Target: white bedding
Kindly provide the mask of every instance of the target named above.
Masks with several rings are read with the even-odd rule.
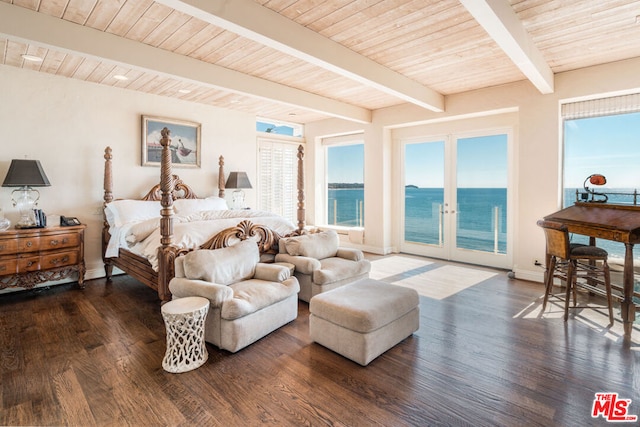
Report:
[[[296,228],[292,222],[278,215],[266,211],[246,210],[217,210],[213,211],[203,211],[187,215],[175,215],[173,225],[173,237],[172,244],[180,248],[196,248],[224,229],[235,226],[243,220],[247,219],[256,224],[264,225],[282,235],[292,232]],[[120,246],[148,259],[154,270],[158,271],[157,249],[160,245],[159,217],[142,221],[138,221],[110,228],[111,239],[107,245],[106,257],[117,257]]]

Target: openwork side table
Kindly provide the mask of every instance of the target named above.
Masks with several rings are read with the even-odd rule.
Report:
[[[186,372],[197,368],[204,364],[208,358],[208,353],[206,349],[204,335],[204,326],[209,306],[209,300],[201,297],[187,297],[170,301],[162,306],[161,310],[166,327],[167,337],[167,349],[161,366],[168,372],[177,373]]]

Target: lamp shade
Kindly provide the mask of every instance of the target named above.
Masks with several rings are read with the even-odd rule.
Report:
[[[252,188],[246,172],[231,172],[225,184],[225,188],[236,189],[248,189]]]
[[[10,166],[2,186],[5,187],[36,187],[49,186],[51,185],[39,161],[38,160],[16,159],[12,159]]]

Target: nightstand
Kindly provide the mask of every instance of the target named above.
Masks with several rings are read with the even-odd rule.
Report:
[[[45,282],[64,279],[74,273],[78,273],[78,284],[80,288],[84,288],[84,276],[85,272],[84,257],[84,235],[85,225],[64,227],[56,226],[42,228],[24,229],[12,229],[0,232],[0,289],[11,287],[33,288],[37,284]]]

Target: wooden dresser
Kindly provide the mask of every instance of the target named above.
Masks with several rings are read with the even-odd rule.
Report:
[[[64,227],[56,226],[42,228],[26,229],[12,229],[0,232],[0,289],[12,287],[32,288],[36,285],[44,282],[64,279],[74,273],[78,273],[78,284],[83,289],[85,272],[84,257],[84,237],[85,225]]]

